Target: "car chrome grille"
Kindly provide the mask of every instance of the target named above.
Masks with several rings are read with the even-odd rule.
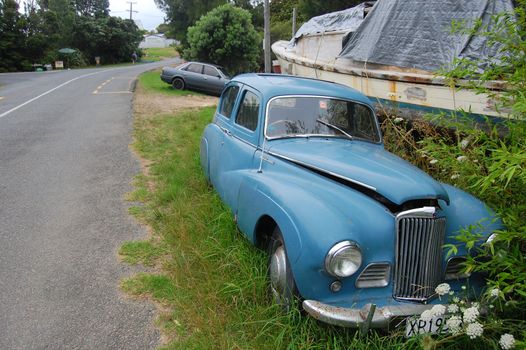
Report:
[[[391,266],[387,263],[371,263],[365,268],[359,276],[356,281],[356,288],[365,288],[384,287],[388,285],[390,276],[390,270]]]
[[[435,207],[427,207],[411,210],[398,214],[396,220],[396,262],[394,272],[394,295],[395,299],[418,301],[426,301],[434,294],[434,290],[443,278],[443,270],[442,266],[444,237],[445,237],[446,219],[435,217]]]

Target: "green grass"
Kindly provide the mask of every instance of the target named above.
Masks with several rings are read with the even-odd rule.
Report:
[[[168,58],[178,57],[178,53],[174,47],[168,47],[166,48],[152,48],[142,49],[143,53],[144,53],[142,57],[141,58],[142,60],[153,61],[159,61],[163,59]]]
[[[387,334],[372,332],[364,336],[355,331],[322,324],[296,310],[286,314],[269,299],[267,292],[266,269],[266,255],[252,246],[237,229],[231,214],[204,178],[199,161],[199,141],[205,125],[210,122],[214,112],[213,108],[205,108],[199,111],[185,112],[178,115],[148,116],[136,117],[134,124],[134,147],[140,155],[150,161],[149,174],[136,177],[135,190],[128,198],[141,203],[130,211],[138,220],[151,226],[153,230],[153,237],[147,241],[125,243],[119,251],[124,261],[135,264],[140,263],[156,267],[156,273],[142,273],[122,281],[121,287],[125,292],[142,298],[147,297],[161,304],[163,312],[158,319],[157,324],[170,341],[164,348],[169,349],[411,349],[421,349],[422,339],[433,342],[430,337],[405,339],[400,333]],[[480,342],[458,344],[459,348],[476,348],[481,346]],[[151,73],[147,73],[139,79],[142,84]]]
[[[139,82],[144,89],[145,90],[150,93],[160,93],[173,96],[201,95],[203,95],[199,93],[187,90],[177,90],[173,89],[171,85],[164,82],[160,79],[160,70],[153,70],[155,71],[150,71],[143,74],[139,76]]]

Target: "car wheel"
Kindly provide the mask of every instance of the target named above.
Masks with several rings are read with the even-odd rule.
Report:
[[[172,82],[172,85],[174,89],[179,90],[183,90],[185,87],[185,83],[183,79],[179,78],[175,78]]]
[[[280,229],[276,226],[269,243],[268,248],[269,257],[268,262],[269,287],[271,296],[275,301],[279,305],[286,311],[288,311],[294,306],[294,302],[299,296],[295,283],[287,256],[284,241]]]

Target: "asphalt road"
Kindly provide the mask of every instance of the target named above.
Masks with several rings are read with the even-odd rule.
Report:
[[[123,199],[124,194],[131,190],[130,181],[140,170],[138,162],[129,150],[132,115],[131,106],[133,81],[139,73],[171,62],[165,62],[108,69],[94,69],[39,73],[0,74],[0,349],[152,349],[158,345],[159,335],[154,326],[154,307],[148,303],[129,300],[118,289],[119,280],[133,272],[133,268],[118,262],[117,252],[123,241],[142,238],[146,233],[127,213],[127,204]]]

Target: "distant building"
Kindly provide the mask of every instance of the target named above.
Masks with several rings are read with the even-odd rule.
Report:
[[[179,42],[173,39],[170,39],[166,38],[164,34],[147,34],[149,35],[144,35],[143,40],[139,45],[140,48],[162,48],[167,47],[173,44],[179,44]]]

